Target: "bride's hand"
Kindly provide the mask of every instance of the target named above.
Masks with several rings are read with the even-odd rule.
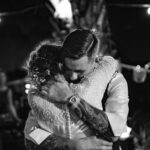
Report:
[[[48,89],[48,92],[49,98],[52,98],[50,99],[56,102],[60,102],[63,103],[67,102],[68,98],[72,96],[73,94],[73,93],[69,86],[68,85],[67,81],[63,80],[57,80],[59,81],[55,81],[52,83],[51,84]]]

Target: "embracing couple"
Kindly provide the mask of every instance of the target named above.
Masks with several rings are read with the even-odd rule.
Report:
[[[119,138],[122,133],[126,131],[126,126],[128,111],[128,104],[129,100],[128,95],[128,88],[127,83],[123,75],[118,70],[118,65],[116,60],[110,56],[106,56],[100,55],[100,41],[96,34],[89,30],[81,29],[77,29],[68,35],[61,46],[53,45],[48,42],[42,42],[31,52],[26,66],[30,80],[31,87],[28,94],[28,101],[31,108],[26,123],[24,131],[25,135],[25,145],[28,150],[104,150],[120,150],[119,143]]]

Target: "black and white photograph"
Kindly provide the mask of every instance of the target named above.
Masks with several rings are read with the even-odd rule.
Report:
[[[12,149],[19,150],[150,150],[150,40],[150,0],[0,0],[0,150],[8,150]]]

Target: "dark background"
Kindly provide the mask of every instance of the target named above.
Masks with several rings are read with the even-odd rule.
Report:
[[[108,1],[109,5],[108,6],[108,13],[110,25],[112,33],[113,36],[117,44],[118,51],[123,61],[127,63],[134,64],[144,64],[150,61],[150,46],[149,42],[150,36],[150,27],[149,29],[150,23],[150,15],[147,14],[147,9],[144,4],[148,4],[148,1],[143,1],[140,3],[141,1],[135,1],[131,0],[123,1],[116,1],[116,3],[113,2],[115,1],[109,0]],[[123,5],[113,5],[118,3]],[[124,5],[126,4],[132,4],[130,5]],[[131,5],[133,4],[138,4],[136,5]]]

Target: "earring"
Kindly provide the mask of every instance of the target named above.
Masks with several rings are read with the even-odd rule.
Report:
[[[102,56],[100,55],[98,56],[96,56],[95,61],[97,63],[101,61],[102,60]]]

